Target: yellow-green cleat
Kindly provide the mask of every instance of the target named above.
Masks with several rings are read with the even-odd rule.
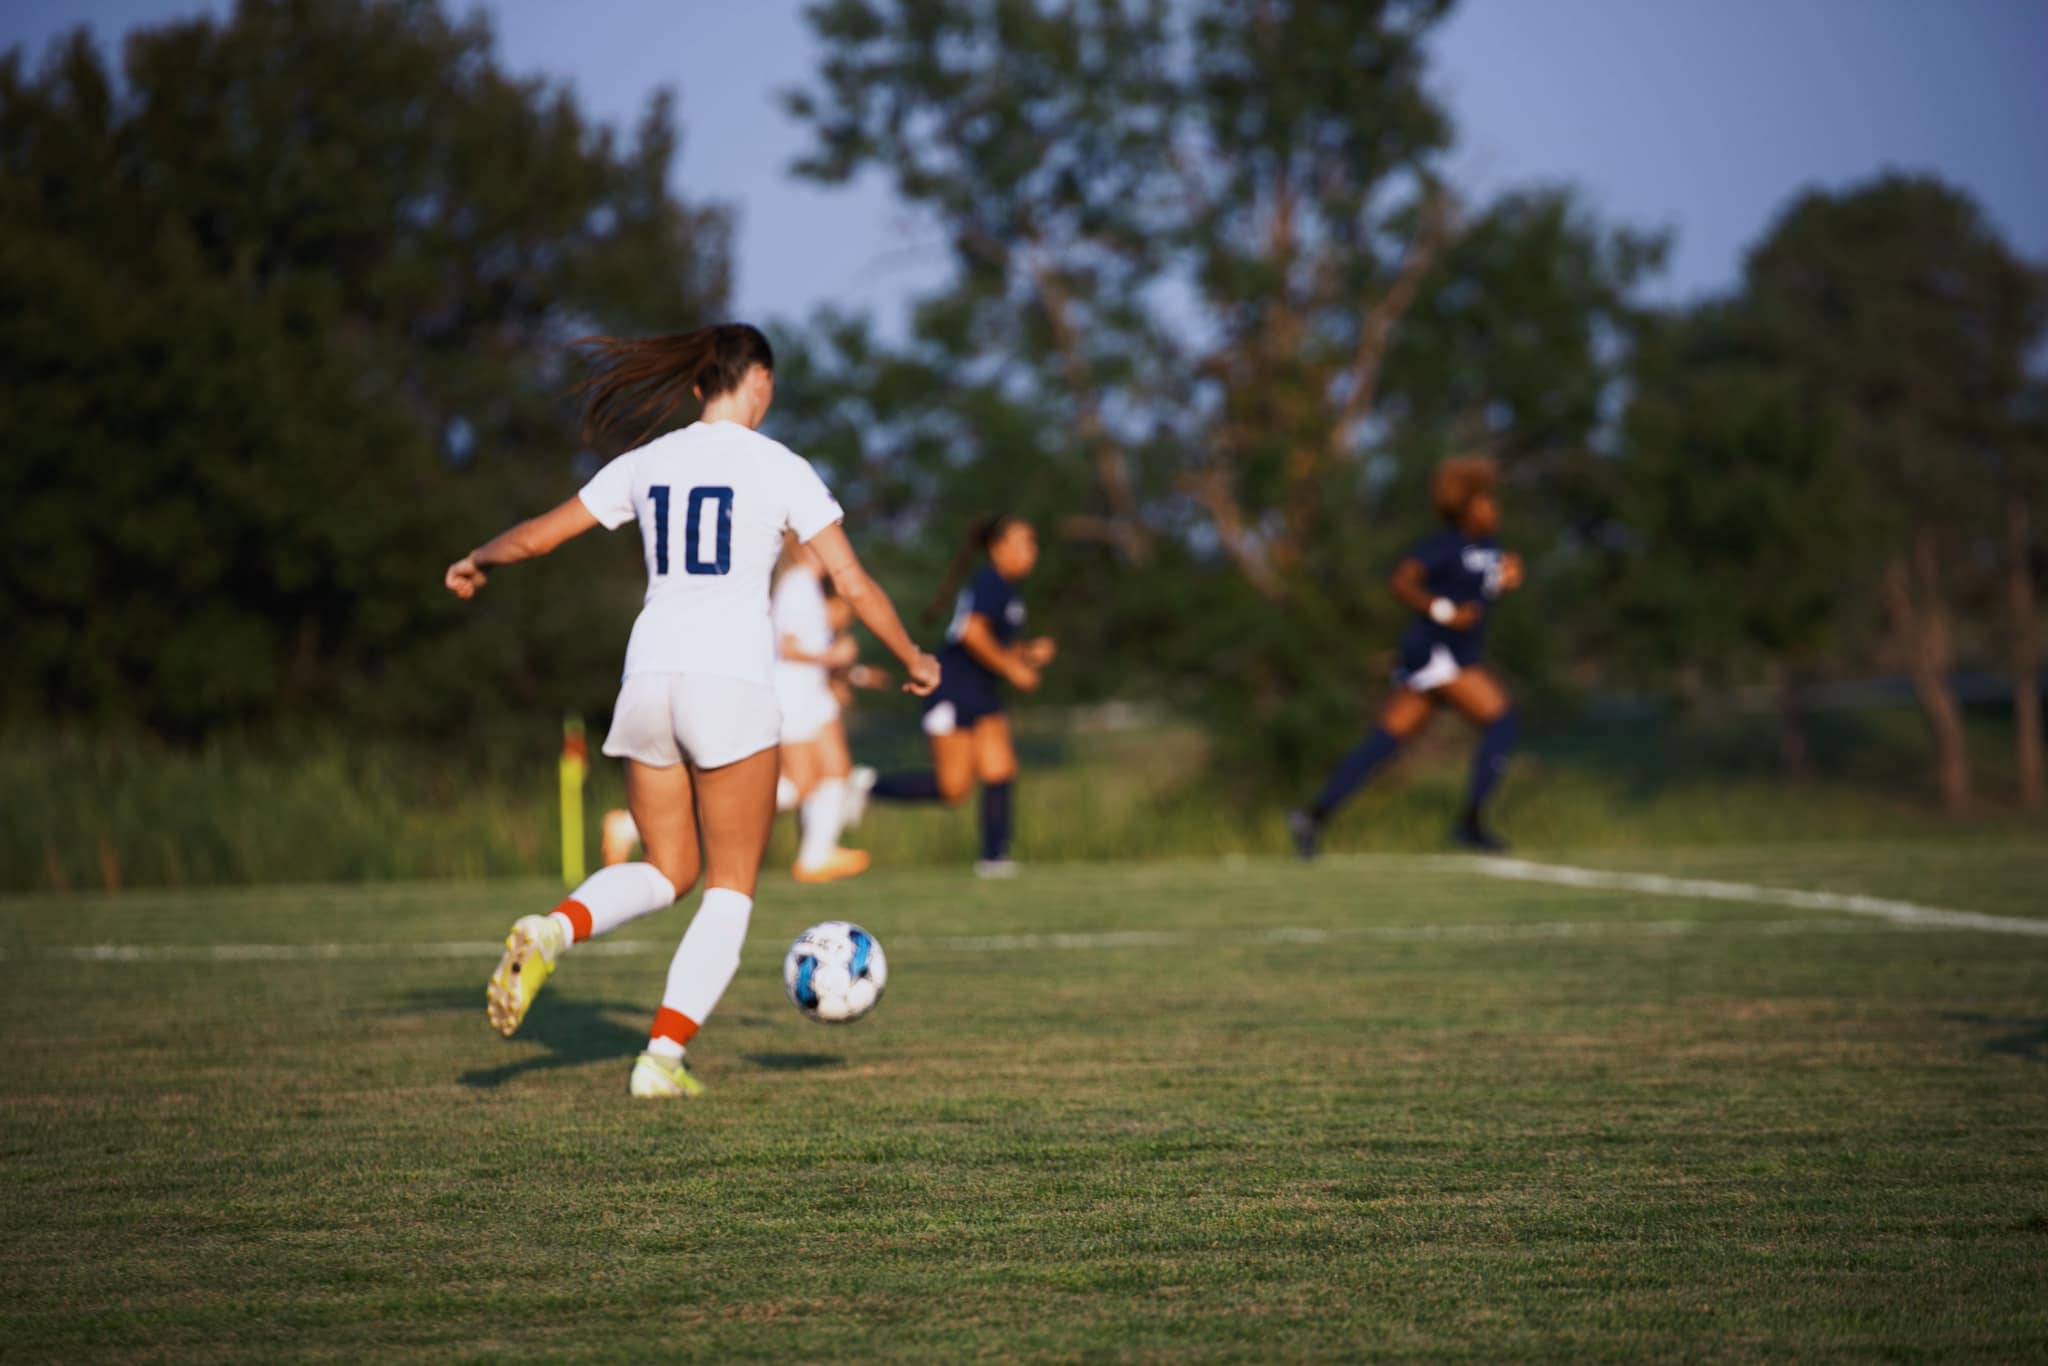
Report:
[[[693,1099],[701,1096],[706,1088],[690,1073],[683,1059],[668,1064],[647,1051],[637,1057],[629,1082],[629,1092],[633,1097],[660,1099]]]
[[[506,938],[506,950],[487,987],[487,1010],[493,1029],[508,1038],[517,1032],[539,991],[553,971],[559,954],[566,945],[561,925],[551,916],[530,915],[517,920]]]

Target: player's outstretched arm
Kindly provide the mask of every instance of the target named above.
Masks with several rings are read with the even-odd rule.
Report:
[[[804,648],[801,641],[794,634],[783,634],[778,642],[778,658],[791,663],[815,665],[828,669],[840,669],[853,665],[858,657],[858,644],[848,636],[836,636],[823,653],[812,653]]]
[[[451,565],[444,575],[444,585],[459,598],[468,599],[487,582],[487,569],[546,555],[565,542],[600,525],[580,497],[572,497],[550,511],[513,526]]]
[[[861,621],[904,666],[908,677],[904,690],[923,697],[939,686],[940,668],[937,660],[923,651],[911,640],[886,592],[867,575],[841,525],[835,524],[819,532],[808,542],[832,579],[835,588]]]
[[[1022,691],[1035,691],[1040,683],[1039,665],[1033,661],[1029,646],[1006,646],[997,639],[987,619],[980,612],[970,614],[960,630],[959,642],[972,657]]]

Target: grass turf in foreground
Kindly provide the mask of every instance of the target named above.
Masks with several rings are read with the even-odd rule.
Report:
[[[38,956],[52,946],[485,942],[551,892],[542,884],[0,902],[8,981],[0,1071],[0,1310],[5,1358],[509,1357],[1275,1359],[1314,1357],[2027,1357],[2048,1348],[2048,941],[1897,927],[1852,917],[1492,882],[1438,862],[1387,858],[1330,863],[1073,867],[988,886],[942,871],[877,875],[820,892],[769,882],[739,979],[695,1051],[712,1096],[694,1107],[648,1108],[623,1091],[684,912],[650,918],[615,937],[645,950],[572,958],[512,1044],[488,1034],[481,1003],[490,954],[416,949],[380,961],[80,962]],[[1873,866],[1897,868],[1889,893],[2026,915],[2040,855],[1980,845],[1769,852],[1767,882],[1855,889]],[[875,929],[891,952],[892,988],[873,1018],[841,1031],[806,1023],[780,997],[780,948],[805,922],[843,915]],[[1659,872],[1739,877],[1733,854],[1663,857]]]

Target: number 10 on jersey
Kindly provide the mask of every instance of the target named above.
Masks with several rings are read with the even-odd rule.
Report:
[[[684,535],[684,565],[686,572],[695,575],[726,575],[729,571],[734,490],[729,487],[704,487],[691,488],[687,496]],[[655,516],[654,538],[655,568],[658,576],[669,573],[670,488],[666,485],[653,485],[649,490]],[[705,555],[705,504],[715,504],[715,528],[711,555]]]

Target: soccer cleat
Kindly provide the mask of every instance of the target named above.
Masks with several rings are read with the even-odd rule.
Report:
[[[1318,856],[1321,826],[1309,812],[1294,809],[1287,814],[1288,829],[1298,856],[1304,861],[1312,861]]]
[[[977,860],[974,866],[974,873],[979,878],[993,880],[1003,880],[1015,878],[1021,873],[1021,865],[1013,860],[1005,858],[992,860],[986,859]]]
[[[566,945],[560,924],[551,916],[529,915],[516,921],[506,940],[506,950],[487,987],[487,1011],[493,1028],[508,1039],[518,1030],[539,991],[555,967],[555,960]]]
[[[841,848],[837,848],[823,864],[813,867],[798,863],[791,869],[796,882],[807,884],[823,884],[855,876],[867,870],[871,863],[870,855],[865,851]]]
[[[1451,835],[1452,842],[1478,853],[1493,854],[1505,853],[1509,847],[1507,842],[1487,829],[1476,820],[1462,821],[1453,828]]]
[[[674,1063],[667,1063],[648,1052],[642,1052],[636,1060],[629,1081],[629,1093],[632,1097],[655,1099],[694,1099],[702,1096],[706,1088],[689,1071],[685,1061],[679,1057]]]

